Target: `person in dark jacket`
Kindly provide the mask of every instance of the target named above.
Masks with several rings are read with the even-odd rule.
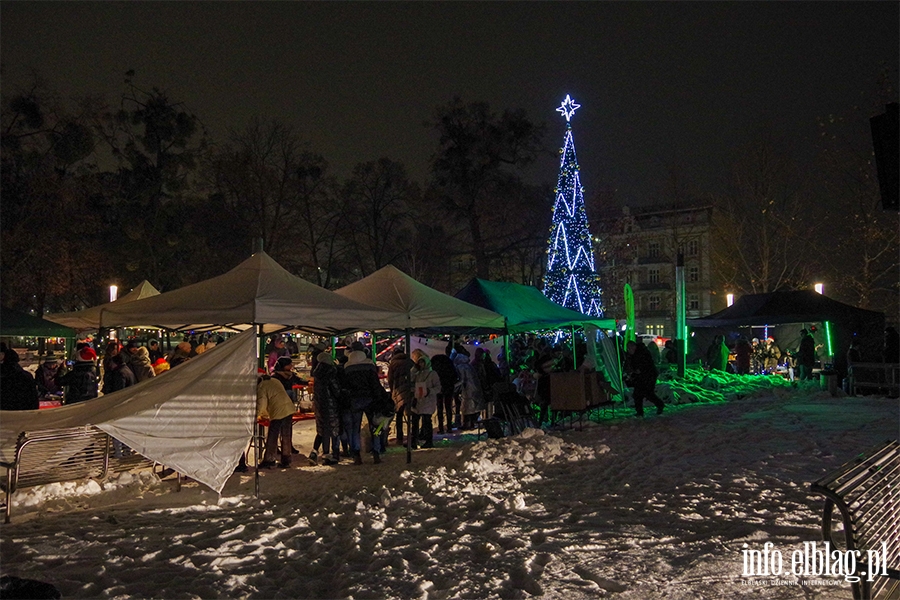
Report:
[[[33,376],[19,365],[19,357],[17,352],[3,345],[0,349],[0,394],[0,410],[39,410],[40,404],[36,384]]]
[[[807,329],[802,329],[800,333],[801,337],[799,346],[796,357],[799,368],[799,376],[800,380],[811,380],[816,356],[815,342],[813,337]]]
[[[351,454],[355,464],[362,464],[360,431],[363,414],[376,400],[380,396],[386,392],[379,381],[376,365],[369,359],[363,351],[353,351],[349,353],[344,370],[342,382],[349,400],[349,409],[343,413],[344,429],[347,435]],[[380,456],[383,452],[379,435],[373,439],[373,451],[375,464],[381,462]]]
[[[126,358],[121,352],[113,356],[109,362],[109,369],[104,376],[104,394],[114,392],[136,384],[136,378],[130,366],[125,362]]]
[[[437,353],[431,360],[432,369],[438,374],[442,388],[437,398],[437,417],[439,434],[445,434],[444,417],[446,414],[446,432],[449,433],[453,428],[454,403],[455,395],[454,390],[456,383],[459,379],[456,369],[450,357],[445,353]]]
[[[752,346],[745,336],[741,335],[735,345],[735,363],[737,374],[742,375],[746,375],[750,373]]]
[[[98,391],[97,378],[95,374],[95,364],[91,361],[76,361],[73,365],[71,370],[67,371],[62,366],[58,371],[56,382],[61,386],[65,386],[64,403],[68,405],[98,397]]]
[[[324,465],[333,465],[339,462],[340,445],[339,441],[340,429],[340,416],[338,405],[342,391],[339,379],[339,372],[330,354],[322,352],[317,355],[317,365],[312,374],[314,391],[313,400],[315,408],[317,439],[321,439]],[[309,457],[311,462],[317,462],[317,454],[315,448]]]
[[[625,370],[627,374],[629,383],[633,386],[636,413],[638,417],[644,417],[643,406],[644,399],[649,399],[657,408],[657,414],[661,414],[664,409],[664,404],[655,393],[655,388],[658,372],[649,352],[643,344],[639,344],[634,341],[628,341],[626,348]]]
[[[404,442],[403,425],[404,419],[409,417],[413,395],[410,373],[415,364],[404,351],[403,347],[397,347],[393,352],[388,369],[388,385],[390,389],[396,416],[397,443],[401,446]]]

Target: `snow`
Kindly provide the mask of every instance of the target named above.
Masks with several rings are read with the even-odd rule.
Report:
[[[764,378],[724,378],[720,381],[661,382],[670,403],[663,415],[636,419],[631,409],[565,429],[530,430],[510,439],[475,441],[473,435],[446,437],[435,449],[417,451],[407,466],[405,450],[392,446],[381,464],[318,466],[261,472],[259,500],[254,495],[254,473],[233,475],[221,496],[192,481],[177,492],[173,480],[160,480],[148,471],[123,474],[109,481],[56,484],[18,491],[13,498],[13,522],[0,527],[0,573],[50,582],[68,598],[229,598],[488,598],[540,596],[551,598],[847,598],[850,586],[839,577],[743,577],[741,551],[771,542],[786,556],[819,538],[822,501],[808,493],[808,483],[885,439],[898,438],[899,400],[880,397],[831,397],[815,383],[794,387]],[[305,420],[295,427],[295,444],[308,453],[314,425]]]

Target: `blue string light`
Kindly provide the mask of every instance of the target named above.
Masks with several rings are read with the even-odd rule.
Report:
[[[601,292],[593,256],[590,233],[576,156],[570,119],[581,105],[577,104],[567,95],[565,100],[557,110],[567,121],[564,145],[560,152],[561,160],[548,245],[548,260],[544,280],[544,295],[562,306],[595,316],[602,316]]]

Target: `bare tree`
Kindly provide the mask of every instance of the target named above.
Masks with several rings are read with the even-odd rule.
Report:
[[[403,254],[412,233],[412,219],[428,219],[419,203],[421,194],[418,186],[409,180],[403,165],[384,158],[375,161],[358,164],[354,169],[353,174],[342,188],[343,209],[346,217],[344,234],[348,242],[348,255],[352,257],[360,276],[365,276],[396,260]]]
[[[744,294],[770,292],[785,288],[806,287],[812,279],[816,257],[813,244],[818,228],[818,216],[811,203],[810,195],[800,190],[792,163],[788,157],[777,150],[771,140],[763,140],[748,147],[739,162],[733,166],[731,181],[726,192],[711,198],[716,210],[712,236],[712,265],[714,274],[722,283]]]

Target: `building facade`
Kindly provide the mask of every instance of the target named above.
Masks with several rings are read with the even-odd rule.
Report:
[[[684,266],[686,315],[688,319],[707,315],[724,307],[725,301],[714,292],[710,253],[711,205],[679,208],[650,207],[635,209],[624,207],[621,214],[601,220],[595,240],[595,248],[603,290],[603,301],[607,317],[625,319],[623,288],[627,282],[633,289],[637,333],[673,338],[676,330],[676,270],[678,253],[684,254]]]

